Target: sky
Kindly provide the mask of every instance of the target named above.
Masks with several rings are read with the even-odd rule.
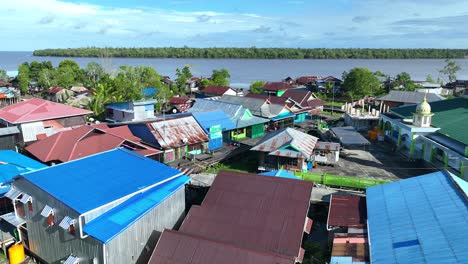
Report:
[[[0,51],[29,51],[46,48],[99,47],[178,47],[182,46],[197,47],[249,47],[336,48],[468,48],[468,0],[252,0],[55,0],[2,0],[0,6],[0,29],[3,37],[0,43]]]

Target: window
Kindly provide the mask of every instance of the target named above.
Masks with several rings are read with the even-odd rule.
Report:
[[[69,231],[70,234],[75,235],[75,220],[68,216],[65,216],[60,223],[59,226],[65,230]]]
[[[47,205],[45,205],[44,209],[41,211],[41,215],[47,218],[47,225],[49,226],[53,226],[55,224],[54,217],[54,209]]]

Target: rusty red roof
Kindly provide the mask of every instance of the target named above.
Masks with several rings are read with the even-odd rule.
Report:
[[[256,94],[250,93],[246,95],[243,97],[252,98],[268,100],[268,101],[273,104],[286,105],[290,106],[289,105],[287,102],[287,98],[268,95],[262,94]]]
[[[366,201],[365,197],[355,196],[348,196],[332,195],[331,198],[328,218],[327,225],[329,228],[334,227],[347,227],[362,228],[366,226],[367,216],[366,205]]]
[[[214,181],[201,206],[193,206],[187,216],[179,230],[182,232],[218,241],[232,244],[254,250],[283,255],[295,259],[299,257],[302,239],[305,228],[313,183],[305,181],[274,177],[266,177],[254,174],[242,173],[230,171],[220,171]]]
[[[209,137],[204,131],[203,129],[193,117],[192,115],[156,121],[151,123],[147,123],[147,126],[155,137],[161,148],[166,149],[170,149],[186,145],[191,145],[209,141]]]
[[[300,105],[304,107],[308,107],[307,101],[312,97],[312,92],[305,90],[293,89],[289,89],[291,90],[286,90],[286,92],[280,97],[292,99]]]
[[[218,96],[224,95],[229,89],[233,90],[231,87],[227,86],[217,86],[212,85],[208,86],[201,91],[201,93],[205,94],[216,95],[220,95]]]
[[[185,104],[191,101],[191,98],[185,97],[173,97],[169,99],[169,103],[172,104]]]
[[[84,115],[91,114],[94,112],[78,108],[37,98],[33,98],[28,100],[4,107],[0,109],[0,118],[10,123],[15,124],[25,123],[37,121],[41,121],[60,118]]]
[[[307,105],[310,107],[317,107],[325,105],[325,101],[318,99],[315,99],[307,101]]]
[[[317,81],[317,80],[321,78],[317,76],[302,76],[296,79],[296,83],[301,85],[305,85],[309,83]]]
[[[56,86],[53,86],[51,87],[45,92],[51,94],[55,94],[63,90],[64,90],[64,88]]]
[[[81,126],[71,130],[63,131],[41,140],[35,142],[25,148],[30,153],[43,162],[47,162],[56,161],[65,162],[120,147],[125,147],[143,155],[148,156],[161,153],[161,151],[147,146],[140,143],[140,139],[132,135],[127,126],[113,128],[101,129],[90,126]]]
[[[265,91],[277,91],[284,90],[294,88],[296,87],[294,86],[284,82],[266,82],[262,89]]]
[[[212,263],[236,264],[240,263],[245,264],[294,264],[294,261],[283,256],[279,255],[256,251],[248,249],[228,243],[225,243],[171,230],[164,230],[150,259],[148,264],[189,264]]]

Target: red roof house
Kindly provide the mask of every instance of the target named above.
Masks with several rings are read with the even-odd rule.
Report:
[[[211,241],[221,247],[233,247],[260,253],[267,255],[271,261],[274,256],[284,263],[302,262],[304,251],[301,247],[303,232],[310,232],[311,221],[307,216],[313,183],[291,179],[272,177],[267,177],[251,174],[228,171],[220,171],[215,179],[201,206],[194,206],[193,205],[178,232],[195,237],[199,240],[203,239]],[[165,246],[168,241],[160,240],[152,256],[161,256],[170,254]],[[188,247],[178,247],[180,255],[190,254],[192,249]],[[217,263],[204,256],[208,261],[199,263]],[[170,263],[188,263],[178,261]],[[245,263],[241,261],[236,263]]]
[[[44,163],[56,162],[65,162],[99,153],[120,147],[124,147],[145,156],[153,156],[162,152],[158,150],[141,144],[141,140],[133,135],[127,126],[111,128],[102,125],[98,127],[94,126],[82,126],[71,130],[63,131],[41,140],[36,141],[25,148],[31,154]]]
[[[37,140],[37,135],[42,134],[51,135],[58,132],[57,127],[65,128],[78,126],[86,123],[86,115],[92,114],[92,111],[82,109],[74,107],[37,98],[27,100],[0,109],[0,123],[6,126],[19,126],[24,142],[28,142]]]
[[[264,91],[268,93],[278,95],[276,96],[281,96],[287,89],[296,88],[296,87],[287,83],[283,82],[268,82],[266,83],[265,83],[262,89]]]
[[[233,88],[226,86],[219,86],[211,85],[206,87],[202,90],[199,92],[201,93],[207,97],[219,96],[228,95],[237,95],[237,93]]]
[[[367,215],[366,202],[365,197],[355,196],[351,196],[331,195],[330,205],[328,218],[327,223],[327,229],[330,230],[336,227],[350,228],[366,228]]]
[[[313,83],[314,83],[322,77],[316,76],[302,76],[296,79],[296,84],[301,85],[307,85]]]

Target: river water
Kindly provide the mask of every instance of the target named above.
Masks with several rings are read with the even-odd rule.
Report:
[[[306,75],[326,76],[331,75],[341,78],[343,71],[348,71],[355,67],[366,67],[373,71],[380,71],[392,77],[401,72],[408,72],[414,80],[424,80],[429,73],[435,79],[440,76],[439,71],[445,64],[444,60],[439,59],[330,59],[316,60],[312,59],[302,60],[286,60],[282,59],[276,60],[250,59],[184,59],[134,58],[73,58],[82,68],[92,61],[100,63],[107,69],[117,69],[119,65],[140,66],[151,66],[162,75],[167,75],[174,79],[176,68],[181,68],[185,65],[191,65],[191,70],[194,76],[210,76],[213,69],[227,68],[231,76],[231,85],[235,87],[244,87],[255,80],[278,81],[289,76],[293,78]],[[61,60],[67,58],[59,57],[34,57],[31,52],[6,52],[0,51],[0,68],[9,71],[15,71],[21,63],[35,61],[51,61],[56,67]],[[457,75],[458,79],[468,79],[468,59],[456,59],[461,68]]]

